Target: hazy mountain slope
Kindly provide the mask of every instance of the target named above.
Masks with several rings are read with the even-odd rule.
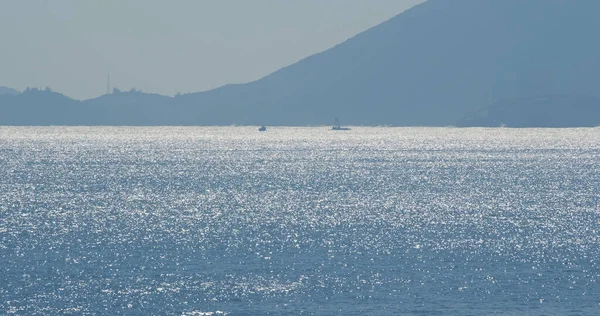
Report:
[[[74,100],[61,94],[47,90],[29,89],[18,95],[0,95],[0,125],[189,125],[194,123],[192,115],[175,106],[172,97],[143,93],[139,91],[118,92],[83,101]]]
[[[339,116],[347,124],[440,125],[454,124],[468,112],[497,98],[533,95],[551,92],[597,94],[600,86],[600,42],[594,40],[596,31],[600,28],[600,20],[594,16],[600,9],[600,1],[592,0],[565,1],[558,0],[430,0],[325,52],[309,57],[253,83],[227,86],[212,91],[183,96],[179,101],[204,107],[205,122],[255,124],[315,124],[330,123],[333,116]]]
[[[395,125],[419,125],[440,126],[462,124],[466,116],[490,104],[495,104],[493,113],[503,113],[502,106],[509,106],[511,118],[536,110],[544,111],[545,107],[528,106],[528,102],[493,102],[514,99],[532,100],[549,94],[600,97],[600,41],[596,40],[599,24],[600,0],[429,0],[324,52],[308,57],[252,83],[225,86],[211,91],[184,95],[173,98],[134,91],[117,93],[81,102],[47,91],[27,91],[18,96],[0,95],[0,124],[79,125],[309,125],[332,124],[334,117],[339,117],[342,124]],[[588,125],[588,119],[580,121],[573,119],[596,115],[594,107],[571,105],[579,98],[550,101],[554,113],[568,113],[573,106],[577,115],[569,116],[568,126]],[[540,117],[526,124],[547,125],[543,118],[555,120],[540,113],[530,117]],[[566,126],[558,121],[554,125]]]
[[[74,122],[83,125],[88,123],[81,119],[86,115],[80,111],[80,102],[69,98],[59,93],[53,92],[49,90],[28,89],[21,94],[15,95],[0,95],[0,125],[70,125]]]
[[[176,119],[176,112],[174,111],[173,98],[156,94],[149,94],[133,90],[124,92],[119,91],[92,99],[83,101],[82,106],[86,111],[93,114],[93,125],[180,125],[181,122]]]
[[[0,86],[0,95],[15,95],[20,93],[20,92],[14,89],[6,87]]]
[[[600,126],[600,98],[580,95],[542,95],[544,96],[529,97],[507,98],[498,100],[488,107],[483,108],[475,113],[467,116],[458,123],[458,126],[465,127],[470,127],[474,126],[483,127],[496,127],[500,126],[513,127],[550,127],[554,128],[561,127],[593,127]]]

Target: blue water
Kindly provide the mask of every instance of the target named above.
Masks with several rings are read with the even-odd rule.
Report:
[[[175,128],[0,127],[0,314],[45,315],[59,314],[198,315],[592,315],[600,313],[600,129],[535,129],[363,128],[335,132],[324,128],[272,128],[261,134],[253,127]]]

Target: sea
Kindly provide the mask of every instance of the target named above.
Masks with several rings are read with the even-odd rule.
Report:
[[[522,315],[600,315],[600,128],[566,129],[352,127],[350,131],[332,131],[330,127],[268,127],[267,132],[258,132],[257,127],[230,126],[226,127],[0,127],[0,314],[29,315]]]

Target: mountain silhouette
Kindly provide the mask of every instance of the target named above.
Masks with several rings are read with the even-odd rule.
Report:
[[[79,102],[61,94],[52,91],[48,88],[42,90],[35,88],[28,88],[23,93],[16,95],[0,95],[0,125],[72,125],[84,118],[86,113],[80,111]]]
[[[600,126],[600,98],[580,95],[539,95],[541,96],[529,97],[507,98],[498,100],[489,106],[463,118],[457,125],[461,127],[496,127],[500,126],[511,127],[549,127],[553,128],[568,127],[593,127]]]
[[[0,86],[0,95],[16,95],[20,93],[20,92],[14,89],[6,87]]]
[[[120,91],[117,88],[112,94],[108,94],[92,99],[81,102],[81,106],[89,111],[94,113],[95,120],[92,125],[181,125],[174,117],[172,97],[146,93],[133,89],[129,91]]]
[[[497,100],[526,99],[549,95],[563,95],[600,97],[600,42],[595,39],[600,26],[600,0],[429,0],[324,52],[313,55],[256,81],[244,84],[227,85],[210,91],[180,95],[174,98],[140,93],[119,96],[111,95],[81,102],[70,116],[75,124],[145,125],[329,125],[336,116],[346,125],[379,125],[444,126],[476,121],[464,119],[469,115],[488,109]],[[552,102],[553,106],[565,107],[562,111],[569,111],[570,103]],[[7,98],[0,96],[0,106],[5,107]],[[12,122],[10,110],[2,118]],[[519,115],[520,108],[516,107],[512,113]],[[578,126],[575,119],[568,124]],[[39,103],[37,107],[51,106]]]
[[[210,109],[220,123],[236,121],[241,124],[328,124],[334,116],[341,117],[346,124],[439,125],[453,125],[467,113],[501,98],[530,96],[551,93],[568,93],[598,95],[600,84],[600,42],[594,40],[596,31],[600,29],[600,21],[595,14],[600,11],[600,1],[592,0],[565,1],[557,0],[430,0],[354,37],[330,50],[314,55],[252,83],[226,86],[216,90],[184,96],[186,100]]]

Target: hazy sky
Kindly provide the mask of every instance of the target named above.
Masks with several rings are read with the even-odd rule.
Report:
[[[252,81],[312,54],[322,51],[390,18],[424,0],[141,0],[0,0],[0,85],[22,90],[26,87],[49,87],[78,99],[91,98],[105,93],[107,74],[110,73],[112,86],[127,89],[134,87],[149,92],[172,95],[178,92],[194,92],[212,89],[227,83],[238,83]]]

